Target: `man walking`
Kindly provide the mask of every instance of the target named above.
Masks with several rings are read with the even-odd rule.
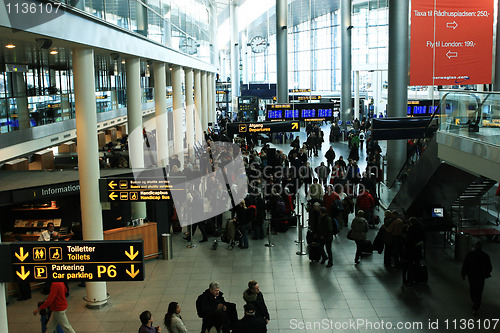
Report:
[[[75,333],[75,332],[68,320],[66,314],[67,305],[66,294],[67,290],[63,282],[52,282],[50,289],[50,292],[45,302],[38,308],[32,314],[37,315],[39,311],[50,307],[52,311],[52,315],[49,320],[46,331],[51,333],[54,332],[58,324],[62,328],[65,333]]]
[[[481,302],[482,294],[484,287],[484,283],[485,279],[491,277],[492,266],[489,255],[482,251],[482,242],[478,240],[474,244],[474,248],[466,256],[463,263],[461,273],[463,280],[467,275],[469,282],[470,296],[473,303],[472,307],[473,315],[477,315]]]

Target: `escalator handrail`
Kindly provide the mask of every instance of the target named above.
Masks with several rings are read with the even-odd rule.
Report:
[[[413,147],[411,152],[395,178],[392,182],[389,188],[392,188],[400,178],[403,172],[406,168],[409,163],[410,160],[416,152],[419,144],[426,136],[427,131],[430,126],[438,113],[440,113],[442,101],[452,92],[448,92],[442,97],[440,102],[430,118],[417,142]]]

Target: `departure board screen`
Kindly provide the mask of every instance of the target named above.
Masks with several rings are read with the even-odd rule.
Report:
[[[295,119],[299,118],[299,110],[295,109],[293,110],[285,110],[285,118],[288,119],[290,118]]]
[[[282,110],[269,110],[268,113],[268,118],[271,119],[281,119],[282,117]]]
[[[425,105],[418,105],[417,107],[417,105],[413,107],[413,114],[426,114],[427,108]]]
[[[438,107],[439,106],[429,106],[429,113],[432,114],[433,114]]]
[[[316,114],[316,110],[312,109],[305,109],[303,110],[302,111],[302,118],[315,118]]]
[[[318,118],[328,118],[332,117],[333,113],[333,110],[331,109],[318,109]]]

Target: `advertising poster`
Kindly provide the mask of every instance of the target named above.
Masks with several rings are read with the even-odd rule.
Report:
[[[412,0],[411,11],[411,40],[410,63],[410,85],[450,85],[487,84],[491,83],[492,75],[492,52],[493,38],[494,4],[493,0],[478,0],[472,1],[458,0]]]

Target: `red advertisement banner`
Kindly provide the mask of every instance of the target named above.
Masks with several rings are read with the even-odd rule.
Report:
[[[492,82],[492,57],[494,6],[493,0],[476,0],[472,1],[460,0],[412,0],[411,15],[410,85],[449,85],[488,84]]]

